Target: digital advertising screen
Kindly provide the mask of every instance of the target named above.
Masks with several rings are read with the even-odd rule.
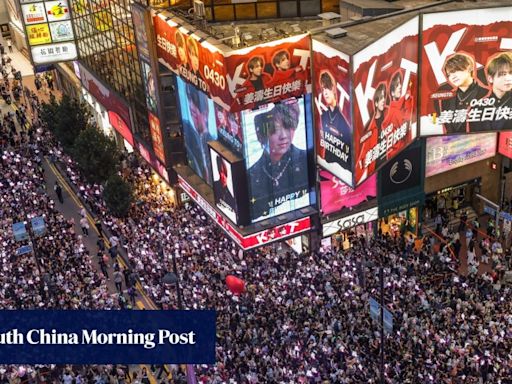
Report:
[[[166,163],[165,158],[165,154],[160,122],[157,116],[150,112],[148,112],[148,116],[150,128],[150,132],[154,151],[157,158],[164,164]]]
[[[219,140],[234,152],[242,157],[243,154],[243,137],[241,117],[240,113],[230,113],[223,108],[215,104],[215,113],[218,135]]]
[[[325,169],[348,185],[353,185],[352,165],[353,161],[353,150],[352,145],[353,135],[351,121],[350,86],[349,64],[350,60],[348,56],[320,42],[313,40],[314,92],[314,108],[317,133],[317,164]]]
[[[141,58],[140,62],[141,64],[142,74],[145,92],[146,102],[147,106],[153,113],[157,114],[157,99],[155,79],[151,68],[150,64]]]
[[[496,133],[480,133],[482,134],[441,136],[427,139],[426,172],[426,177],[428,177],[479,161],[496,155],[496,146],[497,142]]]
[[[247,176],[249,188],[249,200],[252,223],[310,205],[310,193],[308,169],[307,143],[305,104],[304,99],[297,99],[293,98],[276,104],[270,103],[255,110],[242,112],[242,117],[244,129],[244,155],[247,171]]]
[[[422,60],[420,122],[420,134],[424,136],[433,135],[471,133],[476,132],[512,130],[512,116],[509,111],[512,106],[512,36],[510,32],[512,28],[512,7],[500,8],[466,10],[423,15],[422,40],[421,54]]]
[[[229,89],[234,100],[230,111],[239,111],[245,109],[252,109],[258,106],[292,97],[298,97],[306,93],[306,85],[310,83],[310,38],[308,34],[304,34],[262,44],[257,46],[241,49],[224,54],[227,71]]]
[[[170,17],[172,15],[164,12],[157,15],[153,18],[156,38],[157,55],[160,63],[164,65],[187,81],[207,94],[217,103],[228,110],[231,99],[226,78],[224,58],[221,52],[215,47],[205,41],[199,42],[201,38],[185,28],[181,26]]]
[[[328,215],[337,212],[348,212],[354,207],[366,201],[369,201],[377,197],[377,177],[375,174],[371,176],[359,186],[354,189],[326,170],[319,171],[320,179],[320,194],[322,215]]]
[[[503,133],[499,133],[498,152],[503,155],[509,158],[512,158],[512,132],[501,132]]]
[[[222,158],[214,149],[210,148],[212,163],[213,187],[216,207],[233,222],[237,225],[237,208],[233,180],[233,174],[231,165],[227,160]]]
[[[395,29],[353,56],[354,113],[353,117],[354,139],[354,175],[355,185],[358,185],[408,145],[417,136],[416,117],[416,102],[418,62],[418,16],[395,28]]]
[[[188,164],[195,172],[199,176],[208,184],[212,186],[211,164],[210,153],[208,142],[217,139],[217,135],[214,103],[207,95],[199,90],[189,83],[187,83],[180,78],[176,77],[178,95],[183,126],[183,133]]]

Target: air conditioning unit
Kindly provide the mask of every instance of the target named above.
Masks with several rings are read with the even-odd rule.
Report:
[[[334,39],[335,38],[343,37],[347,35],[347,31],[345,29],[341,28],[337,27],[339,28],[333,28],[325,31],[326,35],[329,37]]]

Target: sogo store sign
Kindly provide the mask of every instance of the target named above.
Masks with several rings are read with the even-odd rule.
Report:
[[[307,231],[311,229],[311,225],[310,216],[300,219],[263,231],[245,236],[242,235],[200,195],[179,175],[179,185],[216,223],[221,226],[224,231],[242,248],[246,250],[267,244],[279,240],[283,240],[291,236],[295,236],[300,233]]]
[[[378,219],[378,209],[379,208],[375,207],[370,209],[350,216],[344,217],[338,220],[324,224],[323,227],[323,237],[327,237],[332,235],[336,233],[341,230],[345,230],[354,227],[358,225],[364,224]]]

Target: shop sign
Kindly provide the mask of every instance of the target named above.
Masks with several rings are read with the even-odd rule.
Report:
[[[323,225],[323,237],[330,236],[340,231],[346,230],[356,226],[361,225],[367,223],[371,221],[377,220],[378,216],[378,209],[379,208],[375,207],[368,210],[345,217],[338,220],[327,223]]]
[[[26,25],[40,23],[47,21],[45,9],[43,3],[23,4],[21,7],[24,21]]]
[[[419,206],[423,204],[425,196],[424,193],[417,193],[407,196],[402,199],[383,203],[379,204],[379,217],[386,217],[393,214],[407,210],[411,208]]]
[[[44,44],[51,43],[52,41],[48,24],[44,23],[42,24],[36,24],[27,26],[26,31],[29,44],[32,46]]]
[[[230,237],[233,241],[243,249],[246,250],[272,243],[279,240],[281,241],[312,229],[310,217],[306,217],[277,226],[269,229],[245,236],[238,232],[234,226],[211,206],[203,197],[188,184],[184,178],[178,176],[180,187],[208,214]]]

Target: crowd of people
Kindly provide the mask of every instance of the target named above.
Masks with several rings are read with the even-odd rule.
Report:
[[[161,309],[178,308],[176,289],[163,283],[165,274],[173,270],[173,258],[177,263],[184,308],[190,309],[217,309],[216,365],[196,367],[197,379],[203,383],[378,383],[380,374],[381,328],[370,316],[369,298],[380,299],[379,272],[382,265],[385,278],[384,300],[393,317],[393,331],[385,336],[385,377],[388,384],[427,383],[508,383],[512,377],[512,292],[496,275],[471,273],[465,277],[456,273],[446,252],[427,236],[420,249],[411,248],[403,237],[380,236],[369,241],[361,238],[348,250],[317,252],[301,255],[268,247],[244,253],[193,203],[180,208],[173,204],[172,194],[135,155],[126,156],[121,173],[134,186],[136,199],[127,218],[119,219],[109,214],[101,198],[102,187],[86,183],[69,157],[62,152],[36,118],[28,131],[24,128],[27,118],[9,114],[3,121],[0,131],[2,137],[0,173],[2,264],[0,298],[4,308],[119,309],[119,293],[108,293],[106,273],[97,270],[80,234],[75,233],[73,222],[64,218],[57,210],[55,196],[44,188],[43,154],[57,162],[90,208],[110,232],[110,252],[126,254],[128,269],[123,275],[138,277],[147,293]],[[0,382],[37,382],[46,377],[46,381],[66,383],[103,383],[127,380],[124,368],[109,366],[64,367],[9,367],[0,367]],[[16,256],[16,250],[30,240],[15,242],[11,224],[21,221],[29,222],[35,216],[44,216],[47,232],[43,237],[33,237],[34,252]],[[234,275],[246,281],[246,291],[237,297],[226,287],[226,275]],[[446,234],[466,240],[464,229]]]

